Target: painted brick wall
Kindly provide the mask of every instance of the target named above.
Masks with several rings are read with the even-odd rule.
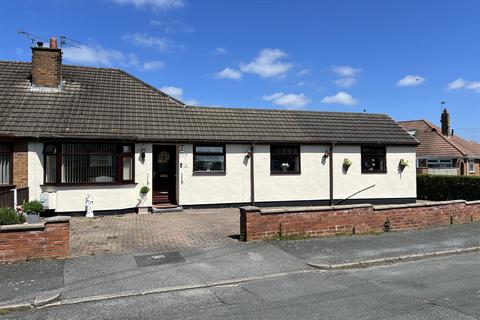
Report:
[[[281,228],[283,235],[332,236],[338,234],[357,234],[373,232],[383,232],[385,220],[389,219],[392,231],[419,229],[456,223],[467,223],[480,221],[480,201],[466,202],[462,200],[457,200],[426,204],[392,205],[385,206],[359,205],[327,207],[312,207],[277,209],[262,209],[255,207],[244,207],[240,209],[240,232],[245,241],[268,239],[275,236]]]
[[[13,147],[13,184],[18,188],[28,187],[28,143],[15,143]]]
[[[70,217],[55,217],[46,219],[43,223],[28,225],[9,225],[0,227],[0,262],[6,262],[23,261],[32,259],[51,258],[66,258],[69,254],[69,223]]]

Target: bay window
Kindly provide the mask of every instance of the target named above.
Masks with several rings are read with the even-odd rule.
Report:
[[[0,185],[4,184],[11,184],[11,175],[12,167],[11,169],[12,157],[12,153],[11,146],[7,144],[0,143]]]
[[[45,144],[44,148],[45,164],[45,184],[61,184],[112,183],[133,182],[134,178],[133,157],[133,146],[129,144],[97,143],[58,143],[54,144]]]

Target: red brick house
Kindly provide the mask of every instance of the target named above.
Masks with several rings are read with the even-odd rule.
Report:
[[[402,121],[398,123],[421,143],[417,148],[417,171],[421,173],[475,176],[480,176],[480,144],[472,141],[468,141],[458,136],[454,135],[454,131],[450,126],[450,115],[445,108],[441,116],[441,128],[425,120]]]

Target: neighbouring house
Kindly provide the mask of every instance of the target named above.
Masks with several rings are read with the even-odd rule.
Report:
[[[450,114],[445,108],[441,115],[441,128],[440,128],[426,120],[401,121],[398,123],[421,143],[417,148],[417,169],[419,173],[449,175],[480,176],[480,144],[472,141],[468,141],[456,136],[451,128],[450,121]]]
[[[363,203],[410,203],[416,200],[415,148],[419,143],[387,115],[362,113],[318,112],[188,106],[125,72],[117,69],[62,65],[62,51],[52,38],[50,47],[32,47],[32,63],[0,61],[0,183],[12,187],[28,186],[30,199],[41,199],[49,208],[61,213],[84,213],[87,195],[93,196],[93,206],[96,213],[129,212],[171,204],[185,206],[225,206],[245,204],[268,205]],[[152,190],[143,196],[139,192],[144,185]]]

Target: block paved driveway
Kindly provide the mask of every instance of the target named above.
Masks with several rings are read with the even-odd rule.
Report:
[[[143,215],[132,214],[111,216],[99,216],[94,218],[72,217],[70,227],[70,253],[71,257],[92,255],[137,253],[144,252],[164,252],[223,243],[232,243],[237,241],[240,229],[239,222],[239,208],[223,208],[221,209],[192,209],[181,212]]]

